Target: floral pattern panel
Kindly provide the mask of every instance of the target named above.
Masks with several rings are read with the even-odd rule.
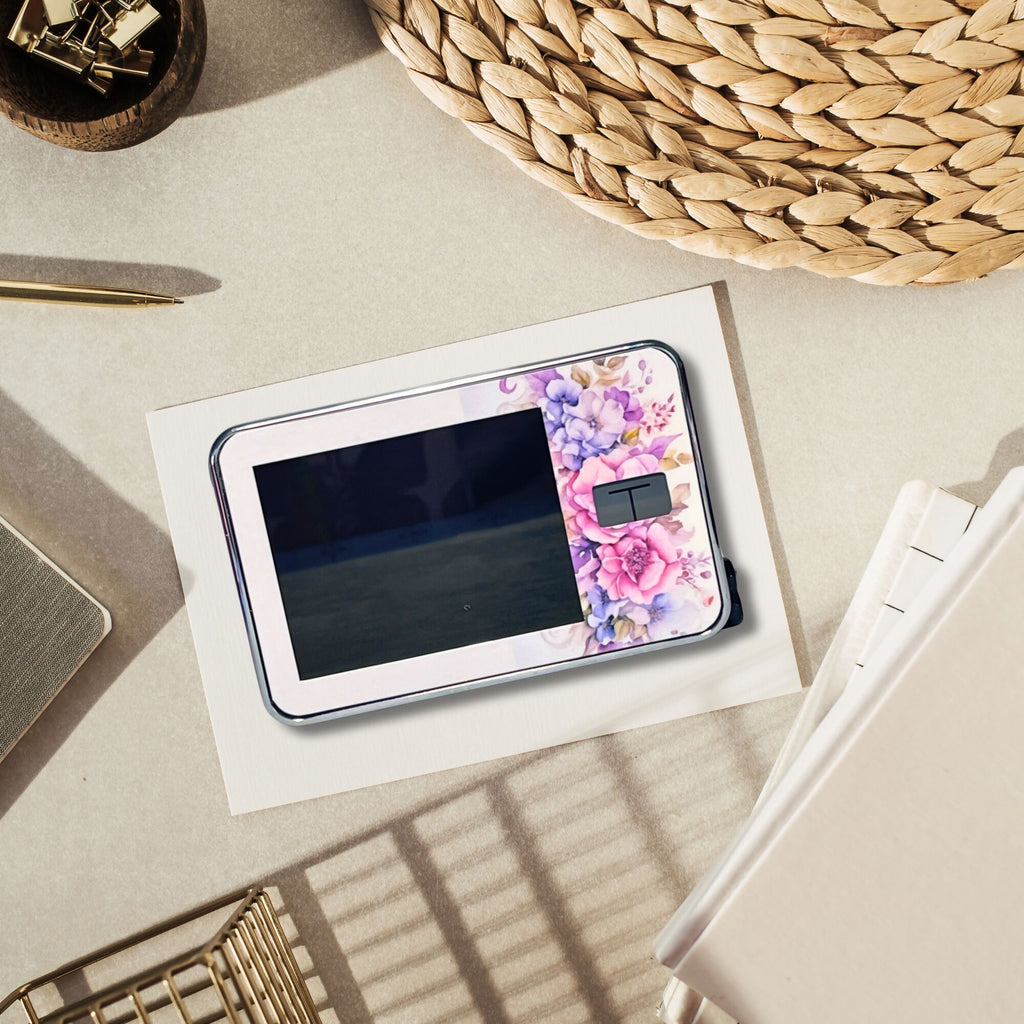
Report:
[[[722,599],[677,367],[669,355],[658,348],[643,347],[596,359],[539,370],[487,383],[497,413],[538,407],[543,414],[585,619],[580,626],[583,655],[695,635],[709,629],[721,615]],[[666,474],[672,499],[672,511],[664,516],[611,526],[599,525],[593,495],[594,486],[657,472]]]

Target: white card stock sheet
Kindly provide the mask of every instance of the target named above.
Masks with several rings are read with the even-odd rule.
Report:
[[[157,411],[147,419],[231,811],[238,814],[635,728],[794,691],[801,685],[713,291],[705,287]],[[271,719],[261,700],[208,467],[211,444],[225,428],[255,420],[529,364],[563,361],[564,357],[645,338],[667,342],[679,352],[686,366],[722,549],[735,565],[747,620],[706,642],[574,669],[307,727],[288,726]]]

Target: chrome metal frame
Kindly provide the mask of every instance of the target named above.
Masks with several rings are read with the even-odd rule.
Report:
[[[209,467],[228,546],[232,567],[263,702],[270,714],[284,724],[304,725],[407,704],[446,694],[459,693],[486,686],[544,675],[597,660],[604,661],[696,642],[710,638],[728,623],[732,609],[729,584],[715,524],[685,370],[679,354],[666,343],[654,340],[639,340],[618,346],[536,362],[495,373],[486,373],[413,388],[367,399],[360,399],[259,420],[231,427],[221,433],[211,447]],[[312,715],[298,716],[289,715],[276,705],[266,676],[247,586],[219,465],[220,452],[230,438],[241,432],[358,408],[373,406],[405,398],[497,380],[569,363],[606,358],[640,349],[653,347],[668,355],[678,371],[681,398],[693,448],[694,466],[699,486],[722,603],[719,618],[702,633],[676,639],[653,642],[630,648],[593,654],[507,673],[458,682],[361,704],[327,709]]]

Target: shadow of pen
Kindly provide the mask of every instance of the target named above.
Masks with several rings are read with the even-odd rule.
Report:
[[[193,296],[217,291],[221,286],[221,280],[190,268],[167,265],[31,256],[0,253],[0,279],[114,288],[172,295],[180,297]]]

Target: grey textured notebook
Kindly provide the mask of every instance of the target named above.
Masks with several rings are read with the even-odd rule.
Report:
[[[104,608],[4,520],[0,518],[0,761],[110,630],[110,615]]]

